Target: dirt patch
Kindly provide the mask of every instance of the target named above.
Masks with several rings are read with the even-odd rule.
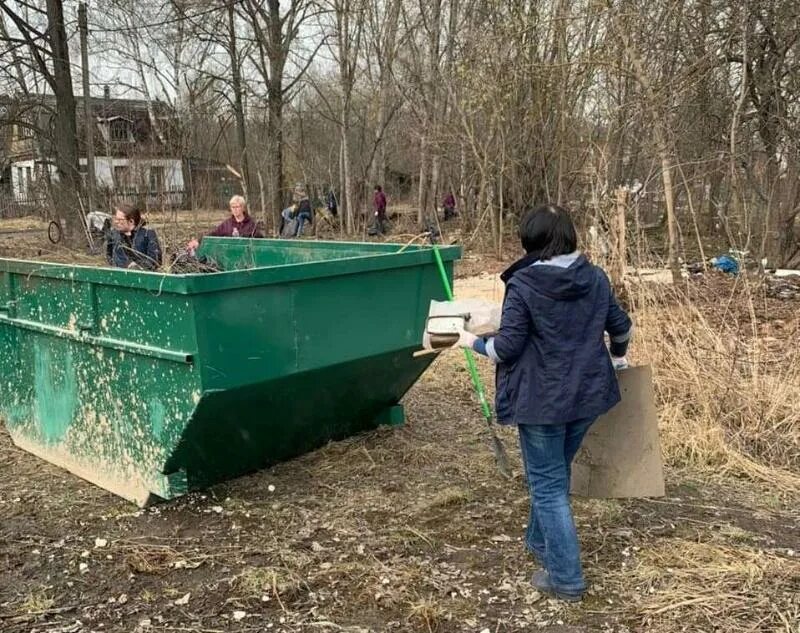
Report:
[[[455,282],[455,292],[459,299],[474,298],[478,298],[499,303],[501,303],[503,298],[505,288],[503,283],[498,274],[489,273],[485,273],[480,275],[472,277],[458,277]]]

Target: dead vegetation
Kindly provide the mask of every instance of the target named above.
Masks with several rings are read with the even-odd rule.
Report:
[[[797,589],[800,576],[800,562],[740,544],[735,545],[693,541],[685,539],[670,539],[640,550],[632,564],[617,578],[618,582],[633,582],[641,586],[642,592],[636,608],[642,615],[642,623],[651,630],[676,630],[688,620],[721,631],[746,630],[756,624],[755,630],[785,631],[791,633],[790,622],[798,623]]]
[[[657,392],[660,402],[663,448],[668,459],[675,465],[688,466],[710,472],[759,480],[782,492],[795,492],[800,486],[800,379],[800,349],[794,342],[800,327],[796,304],[766,298],[764,287],[744,277],[735,282],[712,274],[712,281],[677,289],[656,284],[641,285],[635,292],[637,332],[636,357],[653,364]]]

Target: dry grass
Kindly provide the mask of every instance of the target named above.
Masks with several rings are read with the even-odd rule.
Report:
[[[418,508],[418,513],[426,513],[439,508],[446,508],[467,503],[472,500],[472,494],[467,490],[459,488],[448,487],[438,492],[431,498],[422,500]]]
[[[119,544],[118,548],[122,555],[123,560],[128,569],[132,572],[144,574],[163,574],[174,569],[195,569],[214,558],[211,555],[195,551],[189,552],[181,552],[169,545],[164,544],[133,541],[126,541]]]
[[[28,594],[19,606],[19,612],[27,614],[40,613],[52,608],[56,602],[44,587]]]
[[[431,596],[428,596],[417,600],[409,604],[409,612],[408,621],[413,624],[415,622],[421,624],[431,633],[439,629],[440,625],[448,614],[437,599]]]
[[[710,286],[697,293],[686,293],[652,283],[634,288],[632,293],[637,329],[634,349],[636,361],[652,363],[660,413],[663,451],[670,464],[763,481],[785,492],[796,492],[800,487],[800,406],[800,348],[788,336],[783,342],[765,333],[762,319],[755,314],[759,288],[740,285],[726,286],[715,294]],[[769,314],[770,306],[763,308]]]
[[[612,582],[635,584],[639,594],[627,608],[638,612],[647,631],[703,630],[733,631],[748,630],[793,632],[790,622],[797,626],[800,603],[796,598],[800,585],[800,562],[760,550],[739,545],[735,547],[705,542],[693,542],[682,539],[666,539],[641,550],[633,563],[612,576]],[[752,628],[754,614],[758,614],[756,627]]]
[[[124,557],[124,561],[131,571],[138,573],[152,574],[163,573],[173,568],[177,561],[181,560],[181,554],[169,546],[140,545],[129,547]]]
[[[292,597],[302,588],[303,582],[301,578],[285,568],[267,566],[267,567],[247,567],[234,581],[234,587],[237,593],[249,598],[265,596],[269,597],[274,596],[278,599]]]

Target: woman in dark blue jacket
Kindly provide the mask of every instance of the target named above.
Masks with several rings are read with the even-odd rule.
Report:
[[[567,211],[557,206],[542,206],[526,213],[520,224],[520,237],[528,255],[505,275],[507,284],[500,329],[494,337],[478,338],[464,330],[458,344],[490,357],[497,365],[496,409],[499,423],[517,425],[531,499],[531,510],[525,542],[543,569],[533,574],[532,583],[541,591],[568,601],[580,600],[586,588],[581,566],[578,540],[569,500],[571,463],[590,425],[621,400],[615,370],[627,367],[625,356],[632,329],[631,319],[618,305],[606,274],[577,251],[577,234]],[[605,343],[605,332],[610,336],[610,355]]]
[[[115,267],[154,271],[162,265],[162,253],[161,246],[155,231],[145,227],[141,216],[141,212],[137,207],[127,204],[121,204],[114,209],[113,219],[113,228],[108,237],[106,245],[106,256],[108,263]]]

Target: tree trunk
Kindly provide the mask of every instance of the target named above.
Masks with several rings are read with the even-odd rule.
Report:
[[[272,79],[268,85],[269,100],[267,133],[268,139],[268,166],[269,199],[272,207],[273,220],[276,227],[280,226],[284,187],[283,168],[282,91],[279,82]]]
[[[340,134],[340,140],[338,156],[339,172],[338,193],[339,205],[339,220],[340,234],[344,235],[346,230],[345,223],[345,219],[342,214],[346,212],[342,204],[342,196],[346,189],[345,177],[344,176],[344,143],[342,143]]]
[[[615,251],[612,258],[612,264],[611,275],[612,283],[615,288],[620,288],[623,286],[625,273],[627,266],[626,214],[628,192],[625,187],[617,187],[615,194],[615,208],[616,212],[614,220],[612,224],[613,228]]]
[[[282,37],[279,0],[268,0],[269,18],[269,41],[268,54],[270,69],[270,75],[267,83],[268,93],[268,125],[269,187],[270,199],[273,209],[273,216],[276,227],[280,226],[284,187],[283,160],[283,73],[286,59],[286,55]]]
[[[237,43],[235,19],[235,0],[229,0],[227,6],[229,38],[229,52],[231,67],[231,84],[234,100],[234,109],[238,146],[240,154],[240,170],[246,197],[251,190],[246,137],[245,117],[243,101],[243,88]],[[270,94],[270,105],[272,105],[272,99]]]
[[[437,128],[439,100],[438,95],[440,91],[437,80],[439,73],[439,50],[442,0],[432,0],[424,10],[420,3],[421,11],[428,10],[432,13],[423,18],[427,31],[428,42],[427,55],[427,64],[420,77],[423,106],[420,147],[420,157],[417,222],[423,226],[427,223],[428,211],[432,196],[436,195],[430,180],[435,168],[434,148],[437,142]]]
[[[83,234],[79,197],[81,182],[78,155],[76,113],[76,103],[73,90],[68,45],[64,22],[62,0],[47,0],[48,31],[53,61],[53,88],[56,100],[55,124],[53,130],[56,164],[59,177],[59,195],[54,196],[57,216],[65,220],[67,241],[73,244],[77,243]]]
[[[497,253],[497,245],[499,242],[499,236],[500,230],[499,217],[496,211],[494,190],[495,186],[492,176],[484,177],[485,183],[484,189],[486,204],[485,212],[489,213],[493,248]]]
[[[621,39],[628,54],[637,79],[644,92],[645,101],[652,122],[655,143],[662,169],[662,179],[664,188],[668,233],[668,265],[672,273],[673,282],[677,284],[682,278],[680,267],[677,257],[677,228],[674,204],[674,195],[672,179],[672,170],[668,140],[666,117],[667,108],[660,109],[656,94],[645,67],[626,30],[619,25],[617,16],[612,15],[612,24],[617,35]]]
[[[467,181],[466,177],[467,167],[467,154],[464,142],[461,140],[459,144],[460,148],[459,169],[459,180],[458,189],[459,195],[459,208],[458,210],[463,222],[465,213],[466,213],[469,207],[469,195],[467,189]]]
[[[392,80],[392,70],[396,53],[397,26],[399,19],[401,4],[401,0],[392,0],[386,9],[387,17],[383,32],[382,49],[383,53],[382,58],[378,60],[379,68],[379,80],[378,109],[376,121],[375,141],[376,145],[370,172],[373,187],[376,183],[385,187],[386,166],[385,135],[388,113],[388,106],[391,98]]]
[[[431,181],[429,201],[429,212],[434,215],[437,213],[437,208],[440,198],[441,159],[438,153],[434,153],[431,169]],[[434,217],[430,217],[426,213],[426,219],[432,221]]]
[[[343,101],[340,116],[340,126],[342,149],[342,161],[344,188],[344,193],[346,230],[350,234],[354,233],[355,223],[355,197],[352,188],[352,182],[350,150],[349,146],[350,120],[350,111],[349,97],[345,97]]]
[[[674,195],[672,179],[672,169],[668,155],[659,142],[659,151],[662,169],[662,176],[664,189],[667,218],[668,238],[668,264],[672,274],[673,283],[678,284],[682,279],[680,267],[677,257],[676,246],[677,248],[677,229],[674,206]]]
[[[356,79],[357,62],[360,46],[363,24],[363,5],[357,2],[352,4],[348,1],[334,3],[338,53],[340,101],[339,124],[342,149],[342,162],[344,189],[345,222],[348,234],[354,232],[356,226],[358,205],[353,180],[350,144],[352,94]]]
[[[419,225],[424,225],[425,213],[428,202],[428,167],[427,138],[424,130],[420,142],[419,171],[418,196],[418,206],[417,221]]]
[[[497,238],[495,248],[496,256],[498,260],[502,260],[503,240],[504,229],[503,224],[503,218],[505,201],[504,192],[504,169],[505,165],[503,163],[498,178],[498,219],[497,223],[498,225]]]

